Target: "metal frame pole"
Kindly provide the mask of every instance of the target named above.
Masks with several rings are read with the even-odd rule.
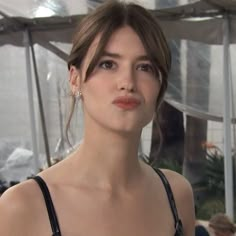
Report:
[[[229,23],[229,19],[228,15],[224,15],[223,32],[223,46],[224,62],[223,66],[224,76],[224,113],[223,115],[224,119],[223,125],[224,123],[224,159],[225,193],[225,198],[226,214],[233,219],[234,215],[233,191],[233,165],[231,147],[231,115],[232,99],[230,85],[231,85],[230,76],[230,59],[229,38],[230,34]]]
[[[29,44],[31,51],[32,60],[34,72],[35,78],[36,87],[38,99],[40,115],[42,128],[44,145],[45,145],[45,150],[46,158],[48,166],[49,167],[52,165],[50,157],[50,151],[48,139],[46,124],[45,117],[44,113],[43,104],[41,93],[40,85],[38,73],[36,59],[33,43],[32,36],[31,32],[28,29],[27,33],[28,33]]]
[[[27,83],[28,101],[29,111],[30,119],[31,135],[32,141],[32,145],[34,161],[34,168],[35,174],[38,173],[39,169],[40,169],[39,158],[39,152],[37,142],[37,134],[35,120],[35,114],[33,96],[33,92],[32,79],[31,74],[32,76],[31,69],[30,50],[30,46],[29,41],[27,29],[26,29],[24,33],[24,40],[25,50],[26,70]]]

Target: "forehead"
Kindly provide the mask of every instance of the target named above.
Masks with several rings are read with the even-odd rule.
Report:
[[[106,49],[118,47],[117,48],[125,47],[123,46],[129,46],[129,50],[138,47],[144,51],[145,51],[144,48],[143,44],[136,32],[129,26],[124,26],[124,27],[117,29],[111,36],[106,46]]]
[[[114,52],[114,53],[119,51],[121,53],[135,53],[146,54],[146,52],[143,44],[137,33],[129,26],[124,26],[120,28],[119,28],[112,33],[107,42],[104,49],[105,51]],[[102,34],[100,32],[95,38],[89,49],[91,55],[94,55],[96,50],[101,43],[102,45],[103,37],[102,39]]]

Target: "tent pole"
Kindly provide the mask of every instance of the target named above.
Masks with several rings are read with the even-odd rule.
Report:
[[[223,66],[224,76],[224,123],[223,121],[224,129],[224,167],[225,197],[226,214],[233,219],[234,215],[233,192],[233,166],[231,148],[231,111],[232,99],[230,85],[230,63],[229,35],[230,34],[229,27],[229,19],[228,15],[224,15],[223,32],[223,46],[224,62]]]
[[[29,40],[29,47],[30,45],[32,59],[34,72],[35,76],[36,87],[38,99],[40,115],[42,128],[43,135],[43,139],[45,147],[46,158],[48,166],[49,167],[52,165],[51,162],[49,145],[47,132],[46,125],[45,117],[44,113],[43,104],[40,87],[39,77],[38,74],[36,60],[34,48],[31,32],[29,30],[27,31]]]
[[[31,74],[32,76],[31,69],[30,50],[29,40],[28,35],[27,28],[24,32],[24,37],[23,42],[25,46],[26,68],[27,86],[28,97],[28,101],[30,117],[31,134],[32,142],[33,153],[34,161],[34,173],[36,174],[38,173],[40,168],[39,159],[39,152],[37,142],[37,136],[35,120],[35,114],[33,96],[33,90],[32,81]]]

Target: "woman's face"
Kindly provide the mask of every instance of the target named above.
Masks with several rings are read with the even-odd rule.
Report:
[[[91,45],[79,71],[74,68],[71,69],[71,76],[75,73],[79,74],[80,80],[79,87],[82,93],[82,98],[85,123],[85,128],[94,127],[95,124],[111,130],[121,132],[140,132],[143,127],[150,122],[153,117],[155,109],[157,97],[160,89],[160,84],[154,73],[153,67],[148,58],[147,54],[141,41],[137,34],[128,26],[124,26],[113,33],[106,46],[103,54],[89,78],[85,82],[85,73],[92,58],[95,52],[97,44],[100,39],[98,35]]]

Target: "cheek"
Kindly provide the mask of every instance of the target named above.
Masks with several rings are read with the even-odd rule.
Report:
[[[157,82],[155,83],[151,83],[146,89],[146,93],[148,101],[148,102],[154,106],[156,106],[157,99],[159,95],[160,87],[158,83]]]
[[[91,97],[95,97],[99,96],[99,93],[100,95],[102,90],[103,92],[103,83],[101,83],[98,79],[91,77],[84,83],[83,89],[84,95],[84,96],[89,98]]]
[[[86,82],[83,92],[83,97],[84,109],[92,111],[97,112],[105,106],[110,100],[109,92],[109,88],[103,83],[98,82],[94,80],[95,81],[92,81],[93,77],[91,80],[91,81]]]

